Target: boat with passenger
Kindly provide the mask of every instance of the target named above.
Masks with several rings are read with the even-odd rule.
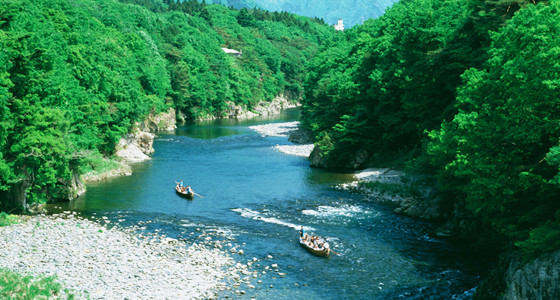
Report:
[[[318,256],[325,257],[329,257],[331,250],[328,243],[323,239],[314,235],[310,236],[305,234],[299,236],[299,242],[301,246],[310,252]]]
[[[177,194],[178,194],[183,197],[190,199],[194,199],[194,192],[190,186],[185,187],[182,183],[182,179],[181,182],[176,184],[175,189]]]

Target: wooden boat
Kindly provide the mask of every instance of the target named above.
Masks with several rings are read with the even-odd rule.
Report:
[[[194,192],[187,192],[185,188],[184,191],[182,188],[177,185],[175,188],[177,194],[178,194],[183,197],[190,199],[194,199]]]
[[[310,239],[309,235],[306,241],[300,236],[299,241],[300,245],[307,250],[312,253],[318,256],[324,257],[328,257],[329,256],[331,251],[329,247],[328,248],[328,243],[325,242],[326,246],[327,247],[322,247],[320,248],[315,246],[311,246],[310,243]]]

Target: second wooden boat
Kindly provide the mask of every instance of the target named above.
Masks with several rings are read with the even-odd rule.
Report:
[[[307,236],[307,237],[308,238],[304,240],[300,235],[299,241],[301,246],[310,252],[318,256],[324,257],[328,257],[329,256],[331,251],[330,250],[328,243],[324,241],[314,243],[310,241],[311,237]]]

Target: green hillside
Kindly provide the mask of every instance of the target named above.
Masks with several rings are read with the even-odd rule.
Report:
[[[306,62],[314,56],[321,41],[330,39],[334,32],[329,26],[308,18],[282,14],[263,15],[257,18],[247,10],[237,11],[218,5],[207,5],[194,1],[175,3],[155,0],[149,1],[83,0],[17,0],[0,2],[0,121],[0,207],[13,206],[14,193],[25,194],[28,203],[64,200],[70,197],[69,187],[72,174],[84,169],[96,168],[94,157],[111,156],[119,139],[131,130],[134,123],[143,120],[151,111],[158,112],[174,107],[188,119],[222,115],[229,103],[242,104],[250,108],[260,101],[268,101],[281,94],[296,100],[301,97]],[[222,46],[244,52],[241,57],[233,57],[223,52]]]

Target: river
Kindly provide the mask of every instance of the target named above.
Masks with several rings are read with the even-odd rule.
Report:
[[[247,292],[243,298],[278,299],[470,299],[480,277],[480,264],[446,242],[430,237],[431,224],[393,214],[392,208],[377,204],[367,196],[349,192],[336,187],[353,179],[352,174],[337,173],[311,168],[306,158],[284,154],[273,146],[291,144],[286,137],[263,137],[248,127],[253,125],[297,120],[298,112],[290,110],[276,117],[247,120],[218,120],[180,126],[175,132],[159,134],[154,143],[155,152],[151,160],[133,165],[133,175],[89,184],[87,192],[79,198],[62,206],[62,210],[74,210],[85,216],[106,216],[115,222],[119,221],[125,225],[144,224],[145,230],[196,243],[205,232],[219,232],[224,239],[231,240],[232,246],[243,250],[243,254],[232,254],[236,260],[244,263],[257,259],[253,267],[260,275],[250,279],[255,288],[237,287]],[[313,256],[298,245],[298,228],[305,225],[309,231],[326,238],[337,255],[327,258]],[[191,201],[180,197],[174,191],[174,182],[182,179],[201,196]],[[238,297],[230,291],[223,291],[220,296]]]

